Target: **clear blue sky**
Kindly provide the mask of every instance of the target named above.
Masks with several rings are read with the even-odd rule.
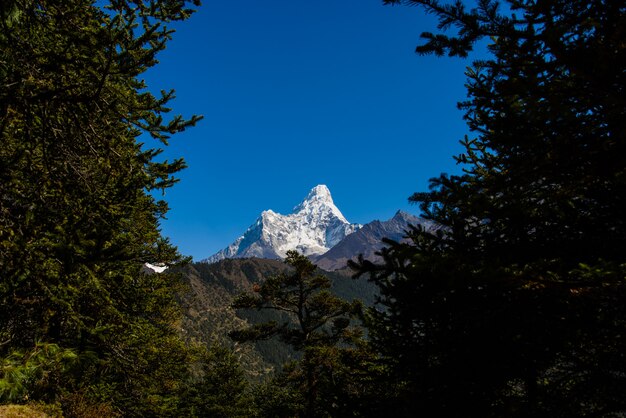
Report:
[[[183,156],[190,167],[180,174],[181,181],[164,196],[172,208],[161,229],[184,254],[201,260],[234,241],[266,208],[286,214],[317,184],[328,184],[337,205],[349,221],[362,223],[390,218],[399,208],[417,214],[418,208],[407,203],[408,195],[427,188],[428,179],[442,172],[459,172],[451,156],[462,151],[458,141],[468,132],[456,103],[466,97],[464,72],[470,60],[418,56],[413,52],[422,31],[435,29],[436,20],[418,8],[382,6],[382,0],[321,0],[313,2],[277,0],[206,1],[191,19],[175,26],[177,30],[157,66],[144,76],[151,90],[175,88],[174,113],[205,115],[198,126],[173,137],[165,154],[167,158]]]

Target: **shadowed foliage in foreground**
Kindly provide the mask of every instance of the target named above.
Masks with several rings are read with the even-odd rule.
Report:
[[[415,193],[410,200],[420,205],[423,215],[445,227],[435,236],[417,228],[410,233],[411,243],[391,243],[380,266],[364,261],[353,264],[359,273],[368,272],[380,289],[382,309],[369,311],[370,338],[385,359],[390,387],[394,387],[388,409],[402,416],[412,416],[412,411],[436,409],[441,416],[608,416],[626,411],[626,310],[626,211],[626,46],[625,42],[626,12],[623,2],[603,1],[477,1],[472,9],[463,2],[392,0],[386,2],[421,6],[440,20],[439,29],[457,30],[454,35],[423,33],[424,43],[417,48],[419,54],[466,56],[478,41],[487,41],[490,57],[467,68],[468,100],[459,103],[473,136],[463,139],[464,153],[456,157],[465,174],[432,178],[429,192]]]

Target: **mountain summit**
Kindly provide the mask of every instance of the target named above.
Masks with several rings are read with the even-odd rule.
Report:
[[[312,189],[304,200],[294,208],[292,213],[288,215],[283,215],[270,210],[263,211],[257,220],[245,233],[229,246],[203,261],[210,263],[216,262],[226,258],[246,258],[250,257],[267,258],[284,258],[288,250],[296,250],[305,255],[310,256],[323,254],[348,235],[359,229],[362,225],[349,223],[334,203],[329,189],[324,185],[318,185]]]

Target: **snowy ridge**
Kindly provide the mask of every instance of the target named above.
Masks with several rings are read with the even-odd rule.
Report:
[[[254,224],[240,237],[229,246],[203,261],[210,263],[216,262],[226,258],[245,258],[249,257],[270,258],[284,258],[288,250],[296,250],[307,256],[323,254],[348,235],[359,229],[362,225],[349,223],[333,202],[329,189],[324,185],[318,185],[312,189],[304,200],[294,208],[292,213],[288,215],[283,215],[270,210],[264,211]]]

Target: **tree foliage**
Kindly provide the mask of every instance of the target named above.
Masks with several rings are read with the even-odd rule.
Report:
[[[351,324],[351,319],[362,309],[359,301],[347,302],[330,293],[331,281],[325,276],[318,273],[316,266],[304,256],[295,251],[288,251],[285,262],[295,269],[291,272],[279,274],[270,278],[253,289],[253,293],[243,293],[234,300],[233,307],[240,309],[268,310],[287,314],[286,319],[254,324],[248,328],[232,332],[231,337],[238,342],[253,341],[276,337],[303,354],[299,362],[288,365],[272,384],[258,390],[257,403],[266,416],[292,416],[296,414],[303,417],[326,416],[340,416],[341,410],[349,400],[347,393],[351,388],[340,385],[349,381],[350,367],[359,361],[366,362],[359,356],[368,357],[359,347],[361,332]]]
[[[173,92],[150,93],[140,75],[157,63],[156,57],[174,33],[167,24],[190,17],[189,1],[133,0],[100,2],[98,7],[90,0],[53,1],[43,0],[10,0],[0,3],[0,309],[0,357],[11,364],[23,363],[9,369],[18,372],[35,364],[35,376],[57,376],[55,385],[42,386],[41,379],[17,379],[22,382],[37,381],[20,388],[23,398],[57,401],[76,391],[114,404],[116,409],[135,416],[174,416],[189,364],[189,354],[173,328],[178,312],[175,297],[180,279],[174,274],[146,274],[142,269],[144,262],[174,264],[183,260],[174,247],[159,232],[159,221],[167,211],[167,204],[152,197],[155,191],[164,190],[177,182],[173,175],[186,166],[182,160],[162,161],[158,157],[170,136],[195,124],[200,118],[167,117]],[[75,353],[79,366],[62,368],[56,358],[64,353]],[[0,373],[1,382],[17,382],[5,368]],[[42,347],[55,348],[57,354],[45,349],[48,357],[42,357]]]
[[[194,366],[195,373],[182,397],[182,407],[178,415],[188,417],[243,418],[253,416],[252,398],[248,392],[248,385],[243,372],[233,353],[219,346],[212,346],[207,349],[199,349],[195,355]]]
[[[463,175],[442,175],[431,180],[430,191],[414,194],[409,200],[419,204],[424,216],[446,227],[436,237],[416,228],[409,233],[411,244],[392,243],[383,253],[385,263],[377,266],[363,260],[354,267],[371,274],[381,291],[382,310],[370,311],[370,336],[392,370],[389,379],[403,387],[391,407],[408,416],[414,408],[435,408],[447,416],[604,416],[626,410],[625,314],[626,278],[626,226],[623,215],[626,208],[626,47],[623,41],[626,16],[624,2],[601,1],[507,1],[479,0],[473,8],[460,1],[446,3],[434,0],[385,1],[418,5],[438,17],[440,30],[457,29],[454,35],[425,33],[416,52],[465,57],[476,43],[486,39],[491,58],[475,62],[466,70],[468,99],[459,104],[473,136],[461,141],[466,151],[455,158],[463,167]]]

